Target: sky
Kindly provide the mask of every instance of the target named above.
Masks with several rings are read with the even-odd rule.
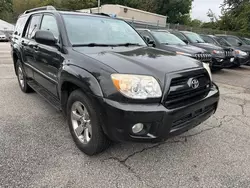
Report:
[[[207,13],[209,9],[209,8],[215,13],[217,17],[220,15],[221,15],[221,10],[220,6],[223,2],[223,0],[194,0],[193,2],[192,11],[191,13],[192,19],[198,19],[204,21],[210,21],[208,17],[207,18]]]

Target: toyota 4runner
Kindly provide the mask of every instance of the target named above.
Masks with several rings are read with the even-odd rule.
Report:
[[[194,59],[173,53],[149,47],[141,36],[128,24],[124,21],[106,16],[74,12],[58,11],[53,6],[48,6],[25,11],[18,19],[11,43],[14,66],[21,90],[26,93],[33,90],[42,96],[51,104],[66,115],[70,131],[77,146],[86,154],[93,155],[102,151],[109,146],[110,140],[117,141],[161,141],[173,135],[182,133],[198,125],[214,114],[217,108],[219,97],[218,87],[212,81],[209,66]]]

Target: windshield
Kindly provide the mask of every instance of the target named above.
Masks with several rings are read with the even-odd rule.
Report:
[[[234,46],[238,46],[240,45],[238,44],[243,42],[238,39],[234,37],[227,37],[229,36],[225,37],[225,38],[227,41],[228,42],[232,45]]]
[[[198,34],[194,33],[185,33],[185,34],[189,39],[191,42],[196,43],[205,43],[205,42]]]
[[[113,45],[117,45],[128,44],[128,43],[141,45],[146,47],[146,44],[137,32],[128,24],[125,21],[114,19],[82,15],[67,15],[63,15],[69,39],[72,45],[83,45],[92,44]]]
[[[180,44],[181,45],[186,45],[186,43],[185,43],[180,39],[174,35],[170,33],[164,32],[152,32],[153,36],[161,43],[163,44],[176,45]]]
[[[4,35],[5,34],[1,31],[0,30],[0,35]]]

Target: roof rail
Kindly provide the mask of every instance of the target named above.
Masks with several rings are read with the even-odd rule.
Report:
[[[43,6],[45,7],[40,7],[28,10],[27,10],[22,14],[27,14],[33,12],[45,10],[56,10],[55,7],[51,6]]]
[[[90,13],[92,14],[104,16],[108,17],[112,17],[108,14],[102,13]]]

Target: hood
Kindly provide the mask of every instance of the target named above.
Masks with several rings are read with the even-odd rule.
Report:
[[[201,53],[205,53],[207,52],[206,50],[195,46],[189,45],[166,45],[162,44],[161,46],[161,50],[162,49],[170,51],[177,52],[177,51],[191,54]]]
[[[224,49],[220,47],[213,44],[207,43],[192,43],[192,45],[197,47],[202,48],[210,52],[212,52],[214,50],[222,50]]]
[[[199,61],[180,55],[176,55],[173,53],[153,48],[145,47],[113,47],[115,48],[107,47],[75,47],[74,50],[78,52],[88,56],[105,64],[120,73],[137,74],[144,74],[157,75],[157,73],[164,73],[164,75],[167,73],[202,67],[202,65]]]

